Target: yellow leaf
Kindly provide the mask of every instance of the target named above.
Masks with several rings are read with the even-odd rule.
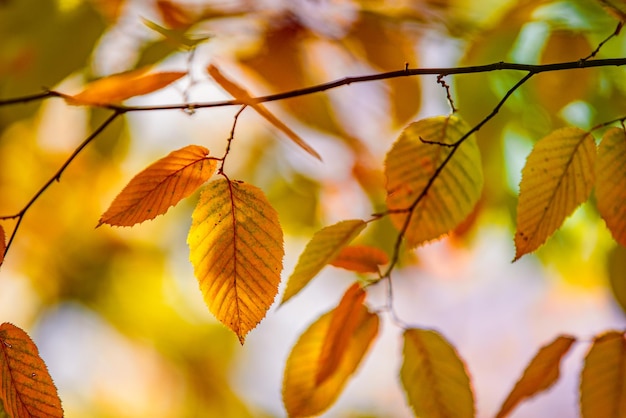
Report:
[[[626,416],[626,370],[626,343],[623,332],[611,331],[595,338],[592,346],[585,359],[581,376],[580,396],[581,418],[621,418]]]
[[[192,224],[187,241],[190,248],[190,258],[206,304],[214,315],[237,335],[242,345],[247,334],[262,320],[277,294],[284,252],[283,245],[283,236],[276,213],[260,189],[242,182],[220,179],[209,184],[202,193],[192,216]]]
[[[331,265],[360,273],[377,273],[379,270],[377,266],[387,264],[389,261],[387,255],[385,252],[378,248],[365,245],[356,245],[343,248],[335,258],[330,263]]]
[[[595,192],[598,211],[604,220],[613,237],[619,244],[626,246],[626,191],[626,134],[623,129],[613,128],[605,133],[599,146],[596,164],[596,177]]]
[[[165,157],[152,164],[134,177],[114,200],[109,208],[102,216],[98,225],[107,224],[117,226],[131,226],[137,223],[152,219],[159,215],[166,213],[169,208],[193,193],[214,174],[217,166],[216,160],[207,158],[209,151],[203,146],[190,145],[172,152]]]
[[[354,283],[346,292],[339,304],[333,312],[329,328],[322,345],[321,352],[318,362],[318,370],[315,377],[315,384],[318,386],[335,373],[348,346],[352,336],[359,324],[359,316],[362,309],[366,294],[358,283]]]
[[[281,303],[283,304],[299,292],[318,274],[320,270],[330,262],[338,255],[342,248],[349,244],[366,226],[365,222],[361,220],[346,220],[330,226],[326,227],[315,233],[303,252],[300,256],[297,264],[287,282],[286,288]]]
[[[299,146],[311,155],[320,160],[322,159],[319,154],[292,130],[266,109],[263,105],[259,103],[244,89],[221,74],[218,68],[213,65],[209,65],[207,69],[208,73],[214,78],[217,83],[236,99],[251,107],[260,115],[285,134],[289,138]]]
[[[356,370],[378,332],[379,320],[377,315],[369,312],[365,306],[360,305],[359,310],[354,314],[358,319],[354,330],[346,344],[343,355],[333,373],[319,384],[316,383],[320,364],[320,358],[325,340],[329,332],[334,315],[332,311],[325,314],[313,323],[299,338],[287,359],[283,382],[283,401],[289,417],[305,417],[320,414],[333,404],[340,394],[348,379]]]
[[[63,417],[63,410],[56,389],[45,364],[39,355],[37,347],[26,333],[19,328],[9,323],[3,323],[0,327],[0,405],[4,405],[5,412],[12,418],[26,418],[37,417],[46,418]]]
[[[506,416],[523,400],[549,388],[558,380],[560,372],[560,362],[562,358],[570,349],[576,339],[569,336],[559,336],[549,344],[541,348],[537,354],[528,365],[523,375],[517,383],[503,404],[496,418],[502,418]]]
[[[411,217],[405,236],[409,246],[417,246],[448,233],[456,227],[469,215],[480,198],[483,182],[480,154],[473,135],[466,139],[456,150],[443,169],[439,170],[443,163],[454,149],[443,144],[453,144],[469,130],[465,123],[454,116],[446,117],[440,116],[424,119],[411,124],[402,132],[387,155],[385,164],[387,203],[393,224],[399,229],[403,227],[409,214],[409,209],[417,200],[421,199],[410,213]]]
[[[596,153],[595,143],[592,135],[578,128],[569,127],[556,130],[537,142],[528,157],[522,173],[517,211],[517,229],[515,237],[516,253],[514,261],[541,246],[561,225],[565,219],[582,203],[588,199],[594,182],[594,164]]]
[[[82,92],[73,96],[66,96],[65,98],[68,103],[74,105],[106,105],[119,103],[129,98],[150,93],[165,87],[175,81],[186,75],[186,72],[171,72],[151,73],[147,74],[149,67],[105,77],[88,84]]]
[[[420,417],[437,418],[453,417],[458,418],[470,418],[475,416],[474,399],[470,382],[464,365],[454,348],[440,335],[436,331],[419,329],[407,329],[404,334],[404,348],[403,353],[404,359],[400,374],[401,380],[409,402],[416,416]]]

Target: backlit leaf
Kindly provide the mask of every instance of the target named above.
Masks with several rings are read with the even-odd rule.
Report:
[[[148,73],[149,67],[112,75],[95,81],[87,85],[83,91],[76,95],[72,96],[66,96],[65,98],[68,103],[74,105],[106,105],[119,103],[129,98],[154,92],[165,87],[175,81],[186,75],[186,72],[172,72]]]
[[[242,345],[247,334],[262,320],[277,294],[284,253],[282,232],[276,213],[259,188],[242,182],[220,179],[209,184],[202,193],[192,216],[192,225],[187,239],[190,250],[190,258],[206,304],[214,315],[237,335]]]
[[[626,341],[623,333],[612,331],[595,338],[592,346],[585,359],[581,377],[580,396],[581,414],[582,418],[593,418],[597,417],[610,418],[620,418],[626,416]]]
[[[330,263],[331,265],[360,273],[376,273],[379,271],[378,266],[386,264],[389,262],[387,254],[385,252],[378,248],[365,245],[354,245],[343,248],[335,258]]]
[[[39,355],[37,347],[26,333],[19,328],[9,323],[3,323],[0,327],[0,404],[4,405],[5,412],[12,418],[44,418],[63,417],[63,410],[56,389],[45,364]]]
[[[596,176],[595,193],[597,201],[597,208],[615,240],[622,245],[626,247],[626,134],[623,129],[613,128],[605,133],[600,144],[596,164]]]
[[[354,332],[359,324],[359,316],[362,309],[366,294],[358,283],[354,283],[346,292],[339,304],[334,310],[332,316],[329,328],[323,343],[319,360],[319,365],[315,380],[316,385],[320,385],[336,371],[346,350]]]
[[[295,143],[311,155],[320,160],[322,159],[319,154],[292,130],[266,109],[263,105],[259,103],[244,89],[221,74],[218,68],[213,65],[209,65],[207,71],[215,80],[221,86],[236,99],[241,101],[252,108],[260,115],[268,121],[275,127],[281,131]]]
[[[515,260],[541,246],[561,225],[565,219],[582,203],[588,199],[594,183],[594,165],[596,153],[595,143],[592,135],[578,128],[568,127],[554,131],[536,143],[527,160],[523,169],[517,211],[517,231],[515,237],[516,252]]]
[[[326,227],[315,233],[300,256],[297,264],[287,282],[286,288],[281,303],[283,304],[299,292],[318,274],[320,270],[334,259],[344,247],[348,245],[366,226],[365,222],[361,220],[346,220],[330,226]]]
[[[471,418],[475,415],[474,400],[471,384],[463,363],[456,351],[441,335],[432,330],[414,329],[407,329],[404,334],[404,348],[403,353],[404,359],[400,374],[402,384],[407,396],[408,401],[417,417],[442,418],[452,417],[459,418]]]
[[[610,286],[615,300],[619,305],[624,313],[626,313],[626,248],[621,245],[616,245],[608,254],[607,270]]]
[[[469,215],[480,198],[483,182],[480,154],[473,135],[468,138],[456,149],[443,145],[456,143],[469,129],[464,122],[453,116],[447,117],[439,116],[421,120],[411,124],[402,132],[387,155],[385,165],[385,172],[387,179],[387,203],[393,224],[399,229],[403,228],[411,207],[415,205],[410,213],[411,218],[405,233],[405,237],[410,246],[417,246],[440,237],[454,229]],[[442,165],[453,151],[454,153],[443,169]]]
[[[559,336],[551,343],[541,348],[537,354],[528,365],[522,376],[506,399],[496,417],[501,418],[506,416],[523,400],[549,388],[558,380],[560,372],[560,363],[562,358],[570,349],[576,339],[568,336]]]
[[[114,200],[109,208],[102,216],[98,225],[107,224],[117,226],[131,226],[137,223],[152,219],[159,215],[166,213],[169,208],[193,193],[214,174],[217,166],[216,160],[207,158],[209,150],[202,146],[190,145],[172,152],[165,157],[152,164],[134,177]]]
[[[320,414],[333,404],[340,394],[347,381],[360,364],[370,345],[378,333],[379,319],[377,315],[368,311],[364,305],[359,305],[357,312],[353,312],[357,319],[354,331],[348,340],[338,364],[333,373],[320,383],[316,383],[320,365],[320,359],[325,341],[329,332],[334,315],[333,311],[326,313],[317,320],[301,335],[287,359],[283,383],[283,401],[289,417],[305,417]]]

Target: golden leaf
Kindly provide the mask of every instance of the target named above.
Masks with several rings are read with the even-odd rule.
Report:
[[[324,314],[309,327],[299,338],[287,359],[283,382],[283,401],[289,417],[304,417],[320,414],[333,404],[340,394],[348,379],[356,370],[378,332],[379,320],[377,315],[369,312],[364,305],[359,305],[358,311],[353,313],[357,318],[353,333],[349,337],[338,364],[334,371],[320,383],[316,383],[319,372],[321,354],[334,317],[333,311]]]
[[[559,379],[560,369],[560,363],[562,358],[570,349],[576,339],[569,336],[559,336],[549,344],[541,348],[526,368],[523,375],[508,396],[497,415],[496,418],[502,418],[506,416],[523,400],[551,387]]]
[[[354,283],[345,293],[338,306],[334,309],[328,331],[323,342],[318,363],[319,367],[315,377],[315,384],[319,385],[335,373],[347,348],[352,336],[359,324],[359,316],[362,309],[366,294],[358,283]]]
[[[170,72],[148,73],[149,67],[136,70],[112,75],[95,81],[87,85],[83,91],[76,95],[64,97],[67,102],[72,105],[89,105],[104,106],[119,103],[129,98],[150,93],[163,88],[187,74],[184,72]]]
[[[404,348],[403,353],[404,359],[400,374],[401,380],[409,402],[416,416],[420,417],[439,418],[451,417],[460,418],[471,418],[475,416],[474,399],[470,381],[462,361],[453,347],[440,335],[436,331],[419,329],[407,329],[404,334]]]
[[[626,246],[626,203],[626,134],[623,129],[612,128],[604,134],[598,150],[596,165],[596,175],[595,192],[598,210],[615,240],[621,245]]]
[[[0,405],[3,404],[5,412],[12,418],[28,418],[35,417],[48,418],[63,417],[63,410],[56,389],[45,364],[39,355],[37,347],[26,333],[18,327],[9,323],[3,323],[0,327]]]
[[[187,241],[190,248],[190,258],[206,304],[214,315],[237,335],[242,345],[247,334],[262,320],[277,294],[284,252],[283,245],[283,235],[276,212],[259,189],[246,183],[221,179],[209,184],[202,193],[192,216],[192,224]]]
[[[406,222],[407,216],[411,216],[405,235],[408,244],[413,247],[438,238],[454,229],[469,215],[480,198],[483,182],[480,154],[473,135],[466,139],[456,150],[446,145],[452,144],[459,140],[469,129],[464,122],[454,116],[446,117],[440,116],[424,119],[411,124],[403,131],[386,156],[385,169],[387,180],[387,202],[393,224],[401,230]],[[446,158],[450,158],[445,167],[441,168]],[[420,200],[409,213],[410,207]]]
[[[169,208],[193,193],[214,174],[217,166],[216,160],[207,158],[209,150],[204,147],[195,145],[190,145],[172,152],[165,157],[155,162],[135,176],[114,200],[109,208],[102,216],[98,225],[107,224],[117,226],[131,226],[137,223],[152,219],[159,215],[166,213]]]
[[[607,418],[620,418],[626,416],[626,368],[626,341],[622,332],[611,331],[596,337],[585,359],[581,376],[580,395],[581,417],[586,418],[602,417]]]
[[[539,247],[560,227],[564,220],[568,216],[582,203],[588,199],[594,183],[594,164],[596,153],[595,143],[592,135],[578,128],[569,127],[557,129],[536,143],[528,158],[523,169],[517,211],[517,229],[515,237],[516,253],[514,261]]]
[[[209,65],[207,69],[208,73],[212,76],[217,83],[236,99],[251,107],[260,115],[282,132],[295,143],[311,155],[320,160],[322,159],[319,154],[292,130],[266,109],[263,105],[259,103],[244,89],[221,74],[218,68],[213,65]]]
[[[367,225],[363,220],[346,220],[324,228],[314,234],[312,238],[306,246],[299,258],[297,264],[287,282],[286,288],[281,303],[283,304],[299,292],[318,274],[320,270],[334,259],[338,255],[342,248],[349,244]]]
[[[365,245],[354,245],[343,248],[335,258],[330,263],[331,265],[360,273],[376,273],[379,271],[378,266],[386,264],[390,261],[389,260],[385,252],[378,248]]]

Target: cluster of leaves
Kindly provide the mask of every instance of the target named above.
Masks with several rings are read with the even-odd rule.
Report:
[[[369,219],[348,219],[326,227],[314,234],[287,281],[281,304],[293,299],[328,264],[361,274],[360,279],[347,289],[336,307],[313,322],[299,338],[286,361],[282,397],[289,416],[309,416],[323,413],[335,400],[378,336],[380,316],[386,310],[394,316],[391,304],[379,312],[365,304],[369,287],[384,282],[391,286],[392,274],[405,252],[450,234],[475,217],[485,192],[484,156],[475,133],[494,117],[517,90],[537,73],[575,68],[570,62],[550,69],[542,65],[518,67],[528,73],[507,89],[487,116],[468,125],[458,114],[443,76],[476,70],[434,70],[454,111],[450,115],[430,117],[406,124],[418,109],[419,81],[409,69],[335,82],[306,89],[312,75],[294,53],[312,33],[290,14],[281,24],[267,28],[265,52],[239,59],[242,66],[253,70],[283,94],[256,97],[210,64],[205,72],[234,99],[218,103],[142,108],[119,104],[128,98],[153,92],[189,75],[185,72],[154,72],[144,68],[96,80],[76,95],[51,91],[29,98],[9,100],[5,104],[50,97],[62,97],[70,105],[109,109],[112,113],[18,214],[1,218],[18,220],[7,241],[0,224],[0,264],[7,252],[28,209],[73,160],[75,156],[117,118],[127,112],[162,108],[195,110],[205,107],[238,106],[224,154],[214,157],[204,145],[189,145],[173,151],[135,175],[99,219],[98,225],[132,226],[165,213],[173,206],[201,189],[187,239],[191,261],[208,309],[244,343],[247,334],[260,323],[277,296],[283,265],[283,233],[278,214],[261,188],[231,177],[224,171],[240,113],[250,108],[307,153],[320,160],[320,154],[262,103],[285,98],[285,106],[305,122],[343,137],[358,158],[368,156],[361,142],[330,117],[332,106],[327,97],[310,93],[357,82],[387,79],[396,124],[406,125],[385,156],[384,208]],[[626,119],[621,117],[587,130],[565,126],[554,130],[535,144],[523,168],[516,211],[515,260],[539,248],[590,195],[594,185],[596,207],[617,242],[626,245],[624,196],[626,128],[606,129],[598,148],[592,133],[596,130]],[[404,329],[403,363],[399,374],[409,402],[417,417],[475,416],[474,395],[466,368],[455,348],[437,331],[396,323]],[[23,331],[7,323],[0,328],[2,356],[2,401],[9,416],[30,416],[49,407],[48,416],[61,416],[60,402],[35,347]],[[587,355],[581,377],[581,411],[583,416],[622,416],[622,382],[625,377],[622,364],[626,355],[624,333],[609,332],[596,336]],[[365,7],[343,41],[354,44],[372,68],[389,71],[397,61],[416,62],[411,41],[391,31],[376,10]],[[498,417],[506,416],[522,401],[548,388],[558,379],[560,363],[577,338],[562,335],[539,351],[502,405]],[[156,2],[167,28],[150,23],[167,41],[191,52],[197,43],[186,34],[195,23],[215,17],[211,8],[193,12],[168,1]],[[366,228],[389,218],[396,234],[387,247],[352,243],[363,238]],[[599,49],[578,55],[580,69],[591,65]],[[526,14],[538,7],[536,2],[525,2]],[[395,50],[379,47],[393,42],[401,46]],[[289,74],[280,68],[288,61]],[[409,97],[412,108],[403,105]],[[367,187],[366,175],[359,179]],[[621,20],[614,36],[620,33]]]

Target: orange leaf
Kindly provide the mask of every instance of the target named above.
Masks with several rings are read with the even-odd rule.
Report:
[[[63,417],[63,410],[56,389],[45,364],[39,355],[37,347],[26,333],[19,328],[9,323],[3,323],[0,327],[0,404],[4,405],[5,412],[12,418],[46,418]]]
[[[400,373],[401,381],[409,402],[416,416],[420,417],[439,418],[451,417],[462,418],[473,418],[475,414],[474,401],[471,384],[463,363],[455,349],[439,334],[433,330],[415,329],[407,329],[404,334],[403,365]]]
[[[5,233],[3,228],[0,224],[0,266],[3,264],[5,251],[6,251],[6,242]]]
[[[515,237],[516,253],[514,261],[541,246],[561,225],[565,219],[582,203],[588,199],[594,183],[594,166],[596,154],[595,140],[591,134],[580,129],[571,127],[557,129],[536,143],[527,160],[522,172],[517,210],[517,231]]]
[[[300,256],[293,272],[288,279],[286,287],[281,303],[283,304],[303,289],[320,271],[324,267],[335,258],[342,248],[349,244],[367,225],[363,220],[345,220],[333,225],[326,227],[315,233]]]
[[[626,341],[622,332],[611,331],[595,338],[592,346],[585,359],[581,376],[580,395],[581,417],[586,418],[602,417],[607,418],[621,418],[626,416],[626,370]]]
[[[321,160],[320,155],[292,130],[266,109],[263,105],[259,103],[244,89],[221,74],[218,68],[210,64],[207,68],[208,72],[220,86],[235,98],[245,104],[251,107],[264,118],[290,138],[295,143],[317,159]]]
[[[598,150],[596,165],[597,176],[595,186],[595,192],[598,210],[615,240],[622,246],[626,246],[626,207],[624,203],[626,199],[626,134],[623,129],[612,128],[604,134]]]
[[[337,267],[360,273],[377,273],[379,265],[387,264],[389,261],[386,253],[379,248],[363,245],[356,245],[343,248],[334,260],[330,264]]]
[[[147,94],[163,88],[187,74],[184,72],[166,72],[146,74],[150,68],[143,68],[137,70],[116,74],[106,77],[100,79],[88,84],[82,92],[73,96],[66,96],[65,98],[68,103],[74,105],[106,105],[118,103],[132,97]]]
[[[559,336],[551,343],[541,348],[537,354],[528,365],[523,375],[517,383],[503,404],[496,418],[502,418],[506,416],[522,401],[526,398],[531,397],[540,392],[547,389],[557,381],[560,373],[559,369],[561,359],[570,349],[576,339],[568,336]]]
[[[359,314],[362,309],[366,294],[358,283],[354,283],[345,293],[337,308],[333,312],[329,328],[323,343],[319,360],[319,368],[316,375],[315,381],[316,385],[320,385],[336,371],[352,337],[352,336],[358,325]]]
[[[300,337],[293,348],[287,360],[283,380],[283,401],[289,417],[306,417],[320,414],[332,405],[340,394],[348,379],[357,369],[372,342],[378,333],[379,319],[377,315],[368,311],[364,305],[360,305],[353,313],[357,318],[356,325],[352,334],[347,339],[344,351],[335,370],[324,380],[320,384],[316,383],[320,365],[320,357],[335,314],[331,311],[323,315],[310,326]]]
[[[192,216],[192,224],[187,241],[190,248],[190,258],[205,301],[211,312],[237,335],[242,345],[247,334],[262,320],[277,294],[284,252],[283,247],[283,236],[277,214],[260,189],[245,183],[220,179],[209,184],[203,191]]]
[[[217,165],[215,160],[207,158],[209,150],[201,146],[190,145],[173,152],[152,164],[134,177],[114,200],[109,208],[102,216],[98,225],[107,224],[117,226],[131,226],[137,223],[152,219],[159,215],[166,213],[169,208],[193,193],[214,174]]]

